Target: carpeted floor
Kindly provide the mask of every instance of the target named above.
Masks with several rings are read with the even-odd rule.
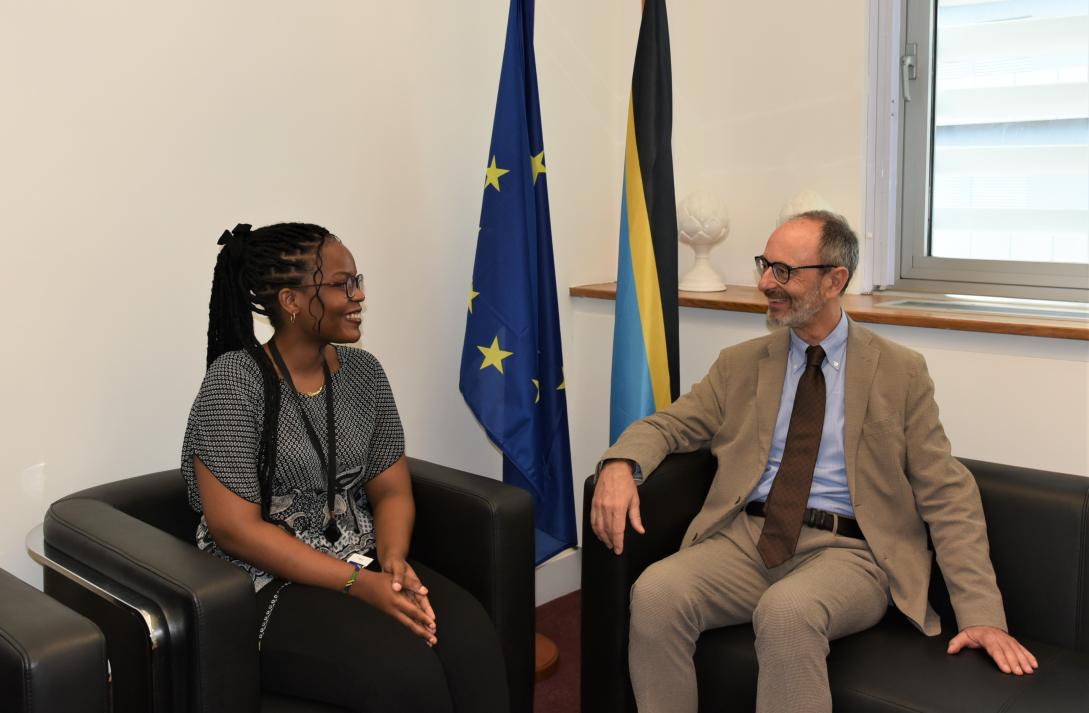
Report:
[[[576,591],[536,608],[536,620],[537,632],[550,638],[558,646],[559,658],[555,673],[549,678],[535,684],[534,713],[580,713],[580,613],[580,591]]]

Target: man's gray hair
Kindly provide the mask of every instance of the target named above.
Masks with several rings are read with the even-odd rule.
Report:
[[[804,219],[818,221],[822,224],[820,237],[819,252],[821,263],[845,267],[849,274],[840,295],[844,292],[857,267],[859,258],[859,243],[856,235],[843,216],[827,210],[809,210],[792,216],[789,220]]]

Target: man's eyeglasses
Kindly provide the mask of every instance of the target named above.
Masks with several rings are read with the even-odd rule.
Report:
[[[342,282],[328,283],[314,283],[308,286],[323,287],[339,287],[343,289],[348,299],[352,300],[357,289],[362,291],[364,283],[364,277],[361,273],[347,278]]]
[[[832,268],[837,267],[836,265],[824,264],[797,266],[790,266],[781,262],[770,262],[762,255],[753,258],[757,267],[761,275],[770,268],[774,279],[781,284],[786,284],[790,279],[794,271],[805,269]]]

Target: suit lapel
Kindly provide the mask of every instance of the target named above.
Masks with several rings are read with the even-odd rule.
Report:
[[[845,384],[844,448],[848,486],[853,499],[856,493],[856,459],[863,422],[879,358],[879,351],[870,344],[872,337],[870,332],[849,321]]]
[[[756,395],[756,406],[761,464],[766,463],[770,447],[782,394],[783,383],[787,361],[790,341],[789,330],[784,328],[772,336],[767,346],[766,355],[759,361]]]

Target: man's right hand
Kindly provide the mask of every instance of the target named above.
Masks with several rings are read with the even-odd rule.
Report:
[[[634,481],[631,463],[625,460],[610,460],[602,468],[598,477],[591,506],[591,526],[597,537],[618,556],[622,553],[626,522],[630,518],[633,529],[640,534],[646,534],[640,517],[638,491]]]

